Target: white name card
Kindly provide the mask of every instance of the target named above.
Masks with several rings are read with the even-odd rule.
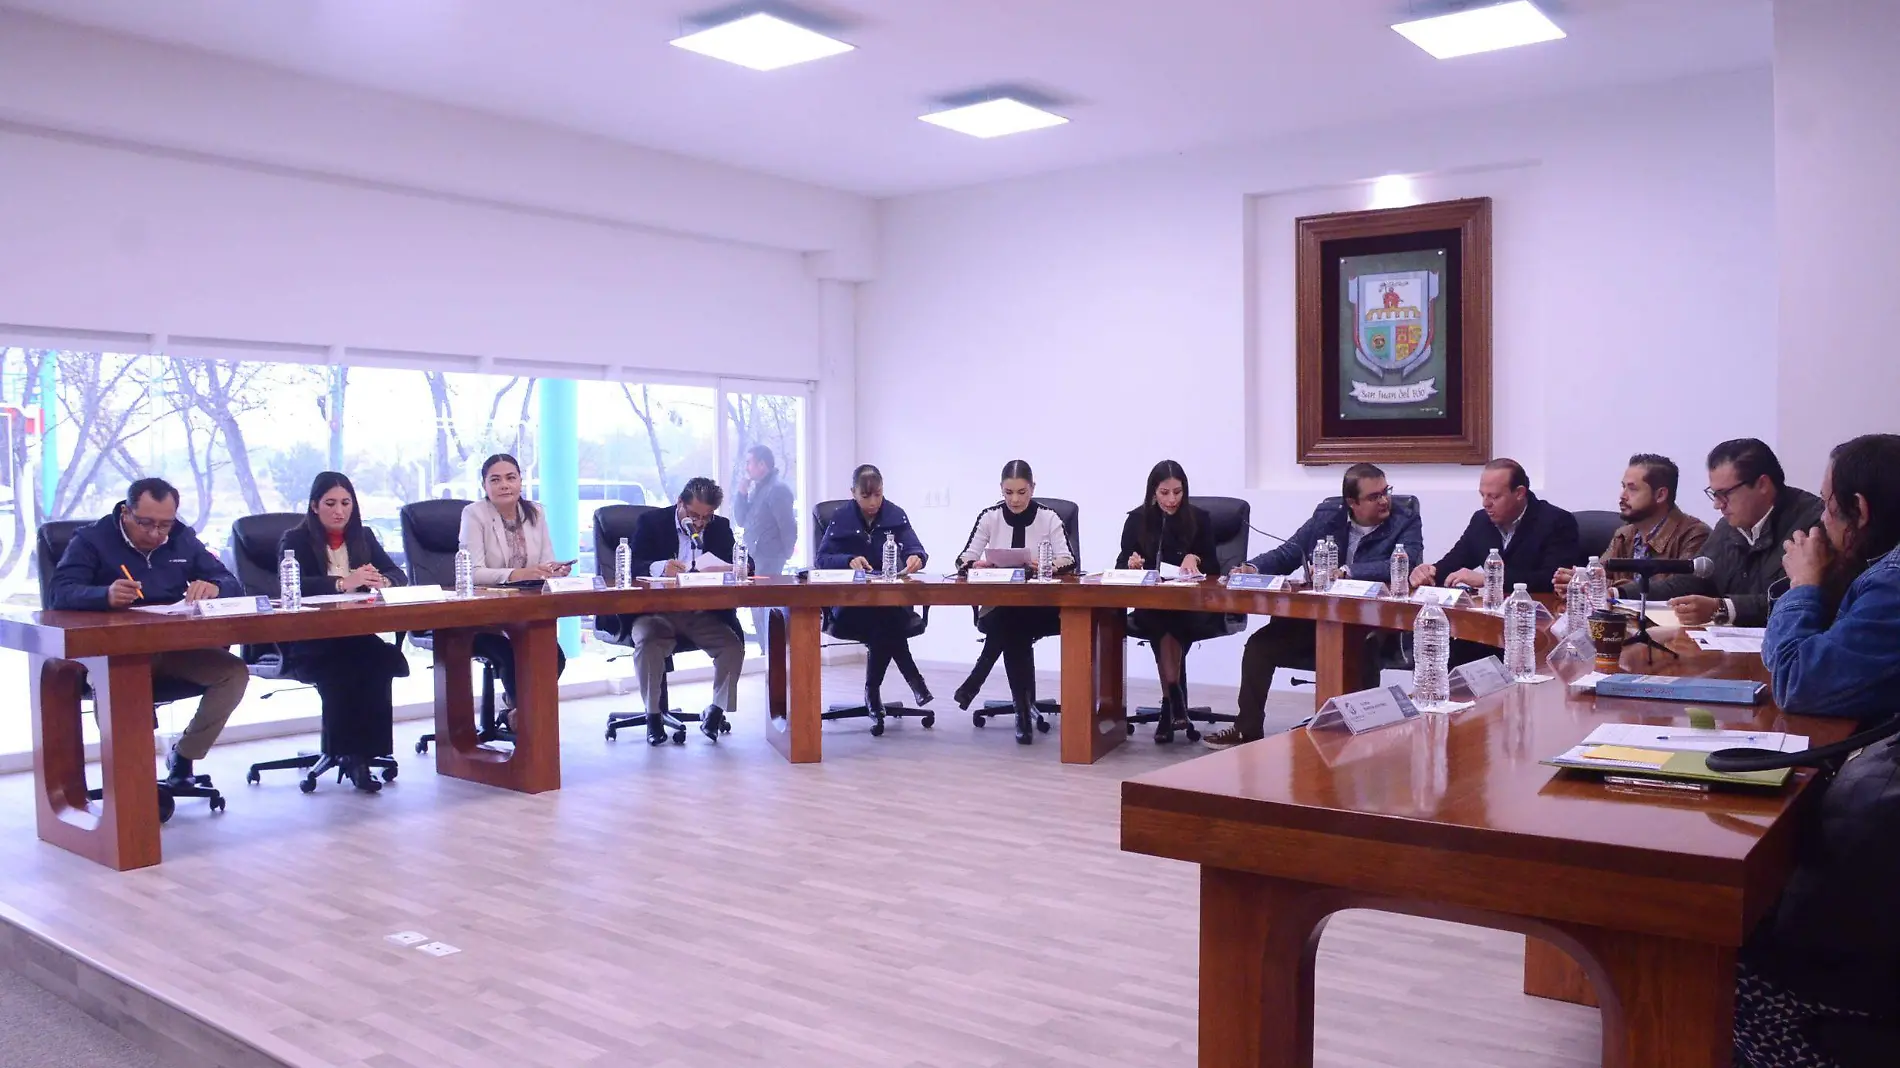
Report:
[[[1347,694],[1328,700],[1307,727],[1309,731],[1343,726],[1354,735],[1419,716],[1419,711],[1401,687],[1395,685]]]
[[[1412,599],[1417,602],[1435,604],[1445,607],[1455,607],[1464,602],[1465,592],[1457,587],[1419,587],[1412,593]]]
[[[544,584],[544,592],[551,593],[590,592],[605,589],[605,579],[598,575],[570,575],[549,577]]]
[[[1023,569],[1001,568],[973,568],[967,572],[967,580],[972,583],[1018,583],[1026,581],[1026,574]]]
[[[683,572],[677,576],[680,588],[718,587],[732,584],[733,575],[729,572]]]
[[[386,586],[378,591],[381,603],[393,605],[419,604],[448,600],[448,591],[439,585]]]
[[[215,618],[258,614],[269,610],[269,598],[260,596],[238,596],[207,599],[197,603],[197,614],[204,618]]]
[[[1469,696],[1475,699],[1484,697],[1510,687],[1514,683],[1498,656],[1489,656],[1482,659],[1465,664],[1453,669],[1450,674],[1455,689],[1460,683],[1469,692]]]
[[[852,569],[813,569],[807,572],[808,582],[816,584],[847,584],[865,581],[865,573]]]
[[[1365,580],[1335,579],[1325,592],[1330,595],[1353,597],[1379,597],[1385,593],[1385,585],[1381,582]]]
[[[1232,573],[1225,579],[1229,589],[1274,592],[1286,591],[1287,576],[1279,575],[1263,575],[1252,573]]]
[[[1157,572],[1150,570],[1128,569],[1109,569],[1102,574],[1102,583],[1108,585],[1125,585],[1138,586],[1155,584],[1158,577]]]

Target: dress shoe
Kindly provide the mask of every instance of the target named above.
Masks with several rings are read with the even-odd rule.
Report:
[[[668,731],[664,717],[650,713],[646,723],[646,741],[651,746],[660,746],[666,744],[668,740]]]
[[[953,695],[953,699],[960,709],[967,711],[978,696],[981,683],[972,677],[958,686]]]
[[[195,777],[192,759],[179,756],[175,747],[170,751],[165,782],[180,785],[195,785]]]
[[[724,712],[717,705],[710,705],[704,710],[698,729],[710,740],[716,743],[720,734],[730,732]]]
[[[383,785],[374,773],[366,758],[345,758],[345,773],[356,790],[368,793],[379,792]]]

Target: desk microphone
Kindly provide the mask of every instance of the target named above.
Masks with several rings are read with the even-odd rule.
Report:
[[[1680,559],[1653,557],[1641,559],[1630,558],[1604,559],[1599,562],[1606,571],[1650,576],[1673,574],[1692,574],[1699,578],[1708,578],[1712,572],[1712,561],[1706,556],[1691,559]]]

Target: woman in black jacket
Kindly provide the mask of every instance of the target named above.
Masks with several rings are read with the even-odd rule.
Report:
[[[1118,568],[1163,570],[1165,564],[1178,568],[1183,576],[1219,574],[1211,519],[1206,511],[1190,503],[1187,475],[1179,463],[1167,459],[1155,465],[1148,476],[1145,503],[1129,513],[1123,528]],[[1154,732],[1157,744],[1171,743],[1175,729],[1187,727],[1186,693],[1181,678],[1186,649],[1197,641],[1225,634],[1225,621],[1219,613],[1137,609],[1129,614],[1128,633],[1151,643],[1163,689],[1162,714]]]
[[[368,761],[393,754],[393,679],[409,675],[409,666],[399,647],[370,634],[284,644],[284,675],[315,686],[321,699],[321,753],[334,759],[359,791],[374,792],[382,788]],[[351,480],[338,472],[322,472],[312,483],[305,523],[284,533],[278,553],[291,552],[299,563],[304,596],[370,591],[405,583],[402,573],[361,520]]]

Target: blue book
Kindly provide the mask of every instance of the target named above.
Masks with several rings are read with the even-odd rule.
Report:
[[[1751,705],[1761,703],[1766,688],[1765,684],[1748,680],[1632,674],[1616,674],[1600,680],[1596,683],[1596,693],[1601,696],[1643,698],[1677,701]]]

